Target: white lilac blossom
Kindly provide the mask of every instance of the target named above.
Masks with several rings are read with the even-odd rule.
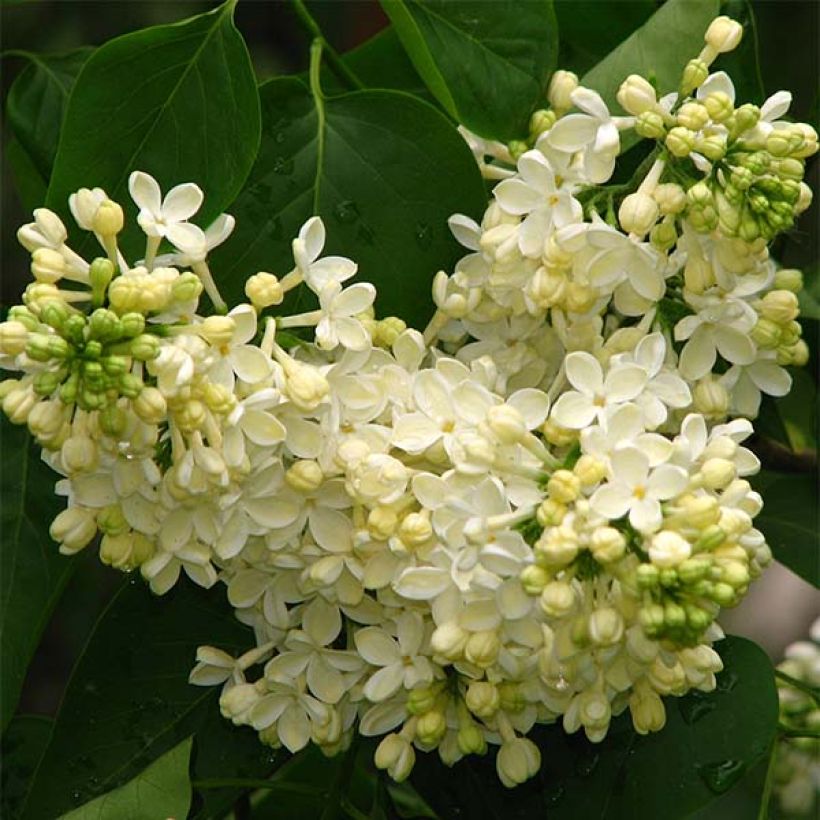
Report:
[[[50,527],[64,554],[80,552],[100,534],[100,560],[124,571],[139,570],[156,594],[164,594],[185,575],[204,588],[220,584],[254,645],[237,659],[209,646],[199,648],[191,683],[221,686],[222,715],[256,730],[265,744],[296,752],[312,741],[330,755],[348,745],[354,732],[382,737],[374,761],[399,781],[410,774],[417,750],[437,749],[447,764],[495,745],[499,778],[509,787],[533,777],[540,764],[539,750],[526,736],[536,723],[557,723],[601,742],[613,716],[629,709],[636,732],[659,731],[666,721],[664,698],[715,687],[720,607],[735,605],[772,557],[754,522],[763,502],[747,481],[760,464],[744,443],[763,393],[782,396],[791,386],[787,367],[806,362],[795,294],[801,277],[776,269],[766,243],[808,203],[801,168],[818,143],[810,128],[785,123],[783,100],[737,108],[729,79],[694,67],[683,76],[687,94],[657,99],[649,83],[632,75],[617,96],[631,116],[612,115],[599,94],[562,71],[550,83],[550,110],[535,113],[530,143],[507,147],[466,135],[487,178],[499,181],[481,223],[454,214],[450,229],[470,253],[433,279],[434,317],[422,335],[395,317],[374,318],[375,287],[365,282],[346,284],[358,270],[349,258],[323,256],[326,226],[314,216],[297,233],[289,272],[249,275],[245,303],[227,310],[208,267],[207,252],[231,233],[233,218],[223,214],[205,232],[190,222],[203,198],[195,184],[178,185],[165,196],[145,172],[131,174],[130,188],[146,238],[144,258],[129,266],[118,245],[123,210],[100,189],[77,191],[69,205],[79,227],[95,232],[105,255],[89,262],[68,248],[66,228],[54,213],[40,208],[18,236],[31,255],[34,281],[0,327],[0,366],[19,374],[0,385],[3,413],[35,435],[68,503]],[[656,144],[631,192],[606,187],[626,128]],[[734,27],[711,27],[700,62],[709,63],[738,40]],[[286,292],[303,285],[317,297],[319,309],[294,315],[280,311]],[[203,289],[215,310],[199,307]]]

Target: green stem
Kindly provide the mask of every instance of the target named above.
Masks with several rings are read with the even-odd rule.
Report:
[[[769,813],[768,809],[771,798],[775,780],[776,762],[778,747],[778,739],[775,737],[773,741],[768,763],[764,784],[764,788],[761,797],[761,802],[757,820],[768,820]]]
[[[820,730],[793,728],[781,723],[778,726],[778,732],[782,737],[791,738],[803,738],[816,739],[820,738]]]
[[[264,789],[272,791],[278,791],[314,797],[326,795],[326,791],[318,790],[313,786],[276,780],[231,778],[209,778],[211,779],[194,780],[190,783],[194,789],[242,788],[249,789]]]
[[[364,85],[342,60],[339,54],[329,45],[318,24],[308,10],[303,0],[292,0],[294,9],[300,21],[315,40],[320,40],[327,55],[329,67],[337,76],[341,80],[353,89],[363,89]]]
[[[313,202],[313,213],[317,215],[320,196],[320,180],[323,169],[325,138],[325,124],[326,120],[324,103],[325,99],[321,87],[320,77],[322,54],[324,42],[320,36],[312,41],[310,53],[310,66],[309,75],[310,87],[317,113],[317,160]]]
[[[792,687],[808,695],[813,698],[815,702],[820,703],[820,689],[797,679],[778,669],[775,669],[775,676]]]

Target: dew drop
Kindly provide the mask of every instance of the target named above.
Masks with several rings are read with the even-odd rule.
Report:
[[[280,144],[284,142],[286,137],[284,132],[280,131],[275,133],[274,138],[275,143]]]
[[[430,226],[425,223],[420,222],[416,224],[415,231],[415,238],[418,244],[423,248],[428,248],[432,240],[432,230]]]
[[[738,673],[728,670],[718,675],[716,687],[718,691],[725,692],[731,692],[736,686],[739,681]]]
[[[710,790],[718,795],[727,791],[738,781],[745,771],[745,765],[743,761],[733,760],[726,760],[720,762],[698,766],[698,774]]]
[[[565,786],[558,784],[549,789],[545,794],[546,802],[550,805],[555,805],[561,801],[565,793]]]
[[[687,724],[692,725],[715,710],[717,705],[714,700],[706,696],[693,692],[678,702],[679,711],[683,719]]]
[[[349,224],[355,222],[359,217],[358,207],[354,201],[350,200],[346,200],[337,204],[333,210],[335,216],[338,221],[345,224]]]
[[[576,771],[580,776],[585,777],[593,773],[599,762],[601,756],[597,753],[594,753],[579,760],[576,765]]]
[[[294,165],[293,159],[280,156],[275,158],[272,171],[276,174],[281,175],[288,175],[292,173]]]

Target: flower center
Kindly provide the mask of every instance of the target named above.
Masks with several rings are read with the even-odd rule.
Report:
[[[633,496],[639,500],[645,499],[646,492],[646,488],[642,485],[637,485],[633,490]]]

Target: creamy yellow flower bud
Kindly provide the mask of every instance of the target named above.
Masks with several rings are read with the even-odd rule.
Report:
[[[572,107],[571,93],[578,87],[579,81],[577,75],[572,72],[564,70],[558,70],[553,73],[549,86],[547,94],[547,98],[552,108],[557,112],[562,113]]]
[[[463,725],[459,728],[457,738],[458,747],[461,753],[465,755],[474,754],[482,755],[486,753],[487,743],[483,733],[477,724],[470,722]]]
[[[619,209],[618,215],[620,224],[623,230],[628,233],[634,233],[641,236],[647,234],[659,217],[659,206],[653,197],[649,194],[638,190],[624,199]]]
[[[117,203],[111,200],[106,199],[100,204],[95,213],[92,220],[92,229],[98,234],[103,237],[113,236],[119,233],[123,229],[124,221],[124,216],[122,207]]]
[[[526,424],[520,412],[515,408],[506,404],[490,407],[487,413],[487,422],[491,430],[503,444],[516,444],[527,434]]]
[[[234,319],[228,316],[222,316],[214,315],[206,318],[199,327],[199,334],[212,345],[216,347],[221,347],[229,344],[236,330],[236,324]]]
[[[653,190],[652,195],[658,206],[661,215],[679,214],[686,208],[686,196],[682,187],[676,183],[661,183]]]
[[[608,563],[619,560],[626,553],[626,539],[621,532],[612,527],[597,527],[590,538],[589,548],[594,558],[600,563]]]
[[[64,275],[66,268],[65,260],[61,253],[50,248],[43,247],[37,249],[32,253],[31,272],[34,278],[39,282],[51,284],[60,280]]]
[[[593,643],[599,646],[612,646],[620,641],[624,632],[624,619],[617,610],[609,607],[603,607],[593,611],[589,617],[588,626],[588,634]]]
[[[404,517],[399,526],[398,531],[398,535],[402,542],[409,547],[416,547],[421,545],[428,541],[432,536],[433,532],[431,523],[427,514],[420,512],[413,512]]]
[[[703,477],[704,485],[710,489],[715,490],[723,489],[736,477],[736,469],[734,463],[728,460],[720,458],[710,458],[705,462],[701,468],[701,473]]]
[[[536,512],[536,518],[538,522],[542,527],[553,526],[560,524],[567,512],[566,506],[553,498],[546,498],[539,506]]]
[[[545,586],[541,594],[540,603],[543,610],[549,617],[561,618],[565,617],[573,611],[576,603],[575,593],[571,585],[565,581],[553,581]]]
[[[290,487],[299,492],[308,493],[312,492],[319,488],[324,480],[324,474],[317,462],[312,460],[301,460],[293,463],[289,469],[285,472],[285,480]]]
[[[562,427],[553,420],[548,418],[543,424],[541,429],[544,436],[549,443],[559,447],[568,446],[577,440],[579,435],[578,431]]]
[[[436,709],[434,709],[420,716],[416,725],[416,736],[419,742],[429,747],[434,747],[440,742],[447,730],[446,718],[443,712]]]
[[[540,768],[541,758],[539,749],[532,741],[522,737],[517,737],[512,741],[503,743],[497,754],[496,761],[497,774],[505,787],[511,788],[524,782],[534,776]]]
[[[798,131],[802,139],[802,143],[800,147],[791,154],[796,158],[801,159],[810,157],[818,151],[818,136],[817,132],[813,127],[806,123],[796,123],[792,125],[792,129]]]
[[[554,124],[557,118],[555,112],[549,109],[538,109],[531,116],[529,125],[529,129],[531,137],[536,138],[550,129]]]
[[[398,518],[395,512],[389,508],[380,506],[371,510],[368,515],[367,524],[368,531],[374,539],[384,541],[391,537],[395,532],[398,525]]]
[[[526,593],[530,595],[536,595],[540,594],[544,587],[549,581],[550,575],[545,569],[535,564],[531,564],[522,570],[519,577],[523,588]]]
[[[155,387],[145,387],[136,398],[132,402],[132,408],[139,418],[147,424],[159,424],[166,418],[167,410],[167,403],[165,398],[161,392]]]
[[[803,275],[800,270],[783,268],[779,270],[775,273],[774,286],[781,290],[785,290],[797,293],[803,289]]]
[[[584,313],[592,308],[598,296],[597,291],[592,287],[574,281],[570,281],[567,286],[564,303],[569,312]]]
[[[482,719],[492,718],[499,708],[501,701],[500,694],[497,687],[492,683],[484,681],[475,681],[469,684],[465,698],[466,705],[473,714]]]
[[[23,322],[12,320],[0,323],[0,354],[16,356],[25,351],[29,336],[29,332]]]
[[[49,532],[53,540],[60,542],[60,553],[65,554],[74,554],[89,544],[96,534],[97,529],[93,513],[85,508],[72,506],[58,514],[51,524]]]
[[[634,728],[641,735],[659,731],[664,727],[666,720],[665,708],[659,695],[647,687],[639,692],[634,692],[629,699],[629,706]]]
[[[98,463],[98,448],[93,439],[86,435],[79,434],[69,437],[61,446],[61,457],[62,465],[69,474],[92,471]]]
[[[568,283],[568,279],[564,274],[557,271],[550,271],[544,267],[540,267],[536,271],[529,283],[526,292],[530,299],[541,309],[545,310],[561,303],[565,296]]]
[[[697,256],[692,256],[687,260],[684,272],[684,281],[686,289],[699,296],[715,284],[714,272],[711,264],[705,258]]]
[[[807,343],[801,339],[793,344],[790,350],[790,362],[793,366],[802,367],[807,364],[810,356],[810,352]]]
[[[695,410],[710,418],[719,418],[725,416],[728,410],[729,402],[729,396],[725,387],[711,376],[707,376],[697,382],[693,391],[693,402]]]
[[[717,53],[726,53],[735,49],[740,42],[743,35],[743,28],[741,24],[722,14],[711,22],[704,36],[705,43]]]
[[[464,651],[465,656],[468,661],[482,668],[487,668],[495,662],[501,645],[497,632],[493,630],[483,630],[471,634],[466,643]]]
[[[694,150],[696,133],[681,126],[677,126],[670,129],[665,139],[665,144],[668,150],[675,156],[680,158],[687,157]]]
[[[782,325],[795,320],[799,314],[799,304],[796,294],[789,290],[773,290],[766,294],[757,306],[760,316]]]
[[[720,91],[716,91],[707,95],[703,101],[703,104],[707,111],[710,118],[716,122],[722,123],[731,117],[734,111],[732,100],[725,92]]]
[[[434,653],[450,660],[456,660],[462,656],[470,634],[453,621],[449,621],[437,627],[431,635],[431,647]]]
[[[556,529],[546,531],[536,543],[535,548],[540,563],[558,567],[570,564],[577,556],[579,548],[577,535],[571,530]]]
[[[179,408],[175,411],[174,416],[175,421],[182,431],[189,433],[201,429],[205,423],[207,416],[207,412],[205,406],[199,400],[191,399],[186,402]]]
[[[690,557],[692,552],[691,544],[677,532],[666,530],[662,530],[653,536],[648,550],[650,559],[655,566],[662,568],[674,567]]]
[[[559,503],[563,504],[567,504],[575,500],[578,496],[580,492],[581,484],[579,477],[569,470],[561,469],[554,472],[547,484],[547,491],[550,497]]]
[[[709,496],[690,496],[685,496],[678,502],[681,509],[682,522],[684,526],[703,530],[719,521],[720,507],[716,498]]]
[[[64,405],[57,401],[43,401],[35,404],[29,413],[27,419],[29,429],[36,438],[49,439],[58,433],[65,420],[65,412]]]
[[[606,471],[605,464],[601,461],[590,455],[585,454],[580,457],[573,468],[573,472],[578,478],[582,487],[590,487],[595,485],[604,478]]]
[[[377,322],[375,338],[378,344],[387,347],[391,347],[402,333],[406,330],[407,326],[405,322],[399,318],[394,316],[389,316]]]
[[[781,343],[782,334],[780,325],[768,319],[760,319],[752,329],[749,334],[753,341],[760,347],[764,349],[776,349]]]
[[[325,399],[329,392],[330,388],[326,378],[318,369],[312,366],[291,360],[292,364],[287,370],[286,392],[288,397],[299,410],[309,412],[316,409]]]
[[[705,106],[701,102],[690,101],[682,105],[676,114],[676,119],[679,126],[694,132],[700,131],[707,123],[710,115]]]
[[[374,763],[378,769],[387,770],[391,778],[396,782],[401,782],[407,778],[411,772],[415,762],[415,753],[412,745],[399,735],[392,732],[381,741],[374,755]]]
[[[633,73],[627,77],[619,88],[616,98],[621,107],[630,114],[637,116],[645,111],[654,107],[657,103],[657,97],[654,87],[643,77]]]
[[[248,278],[245,287],[245,293],[254,307],[258,311],[270,306],[281,304],[284,298],[284,291],[278,279],[275,275],[265,272],[260,272]]]

